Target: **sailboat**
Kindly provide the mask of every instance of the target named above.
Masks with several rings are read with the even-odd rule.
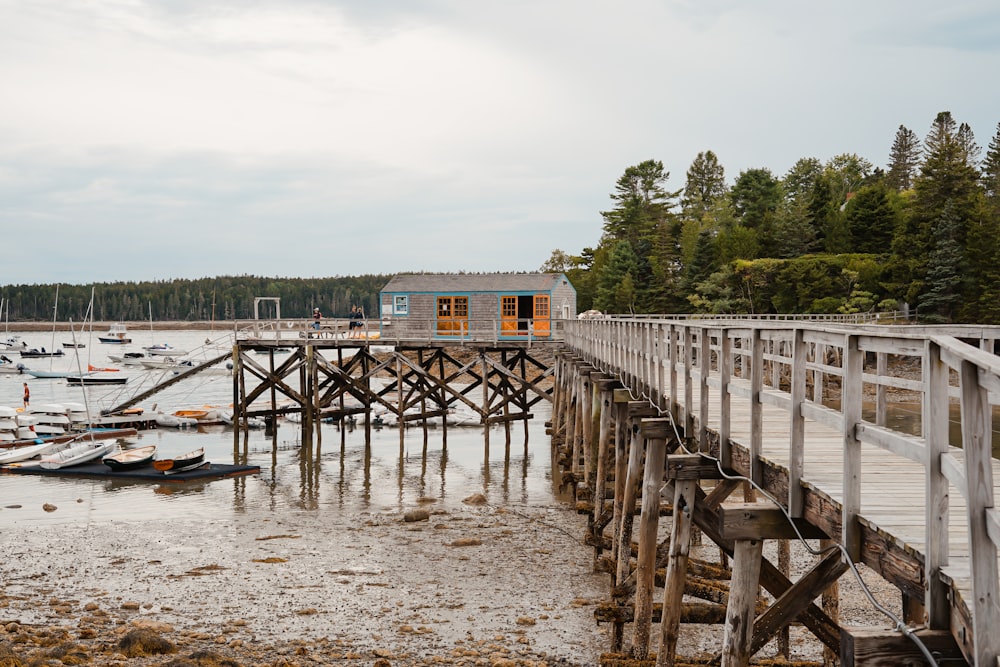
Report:
[[[53,370],[51,360],[51,356],[63,356],[63,351],[59,350],[57,355],[50,355],[50,368],[46,371],[23,368],[22,372],[39,379],[81,378],[91,374],[90,372],[83,372],[79,367],[77,371],[69,370]],[[55,337],[56,314],[58,303],[59,288],[57,284],[54,309],[53,326],[53,344]],[[70,325],[72,340],[71,348],[83,347],[83,344],[79,344],[72,326],[72,320],[70,320]],[[90,315],[93,304],[93,291],[91,301],[87,311]],[[79,353],[76,352],[77,360],[79,363]]]
[[[174,357],[186,355],[188,350],[178,349],[168,343],[156,344],[155,339],[151,307],[151,301],[149,304],[149,312],[151,344],[142,348],[151,356],[170,356]]]

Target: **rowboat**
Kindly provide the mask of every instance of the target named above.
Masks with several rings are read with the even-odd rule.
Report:
[[[83,376],[72,376],[65,378],[68,385],[99,385],[122,384],[126,384],[129,378],[126,376],[102,376],[87,375]]]
[[[159,459],[153,461],[153,467],[158,470],[168,473],[178,472],[195,468],[204,464],[204,448],[202,447],[176,457],[168,459]]]
[[[122,450],[108,455],[103,458],[102,462],[116,472],[130,470],[148,465],[152,462],[156,449],[156,445],[149,445],[142,447]]]
[[[11,448],[0,452],[0,465],[4,465],[17,462],[26,461],[33,458],[53,453],[68,446],[64,443],[61,443],[54,440],[49,440]]]
[[[97,441],[88,440],[42,457],[40,461],[40,467],[47,469],[61,469],[88,462],[104,456],[113,451],[117,444],[115,440]]]

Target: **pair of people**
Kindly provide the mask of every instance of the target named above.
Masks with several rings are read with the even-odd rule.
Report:
[[[355,305],[352,307],[349,317],[349,329],[351,338],[361,337],[362,335],[361,329],[364,327],[364,315],[362,310]]]

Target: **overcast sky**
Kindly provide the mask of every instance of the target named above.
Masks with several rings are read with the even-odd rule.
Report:
[[[766,0],[533,0],[529,1],[423,0],[0,0],[0,284],[135,281],[245,274],[300,277],[427,271],[534,271],[558,248],[573,254],[597,243],[615,182],[627,167],[651,158],[663,161],[673,189],[683,188],[686,170],[699,151],[714,150],[730,184],[744,169],[764,167],[781,177],[799,158],[855,153],[884,168],[896,129],[905,124],[923,140],[939,110],[970,124],[984,151],[1000,122],[1000,5],[992,0],[817,2]]]

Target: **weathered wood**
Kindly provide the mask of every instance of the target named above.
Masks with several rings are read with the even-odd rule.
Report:
[[[950,617],[947,587],[940,577],[941,569],[948,565],[948,553],[949,497],[948,484],[941,471],[941,456],[947,452],[949,447],[948,382],[948,368],[941,362],[939,346],[927,340],[924,365],[922,369],[925,391],[922,403],[922,420],[926,445],[925,478],[925,523],[927,527],[924,571],[927,584],[925,599],[928,627],[932,630],[948,630]]]
[[[843,627],[840,655],[842,667],[923,667],[927,664],[925,656],[913,640],[895,630]],[[944,630],[915,629],[912,633],[938,658],[938,664],[965,664],[964,657],[951,634]]]
[[[844,373],[842,393],[843,433],[844,442],[843,465],[842,535],[841,542],[852,561],[857,562],[860,558],[861,543],[858,516],[861,509],[861,444],[855,435],[855,425],[862,419],[862,386],[863,354],[858,348],[858,336],[848,335],[845,340],[843,361],[844,365]]]
[[[720,519],[719,532],[726,540],[738,540],[795,539],[799,537],[806,539],[819,539],[827,537],[823,531],[809,523],[804,519],[793,519],[794,526],[788,520],[784,512],[778,508],[757,503],[748,503],[735,506],[731,505],[722,509],[719,515]]]
[[[682,600],[693,525],[692,517],[696,503],[697,482],[691,480],[679,480],[675,483],[674,496],[674,512],[666,579],[663,596],[664,613],[661,623],[660,649],[657,659],[657,667],[668,667],[674,665],[676,649],[679,633],[680,616],[678,612]]]
[[[998,549],[987,533],[985,509],[994,507],[993,483],[991,454],[992,414],[987,389],[980,384],[977,366],[967,361],[962,363],[960,371],[961,417],[967,491],[968,530],[973,593],[974,651],[974,664],[983,665],[997,661],[1000,651],[1000,585],[997,566]]]
[[[708,602],[682,603],[680,610],[681,623],[702,624],[722,624],[725,620],[726,608],[722,605]],[[596,606],[594,612],[595,618],[598,623],[630,623],[634,621],[634,608],[630,605],[624,605],[611,602],[602,602]],[[661,622],[663,605],[655,602],[652,609],[652,619],[655,624]]]
[[[770,639],[779,628],[784,626],[806,609],[816,597],[847,570],[848,566],[843,560],[839,549],[829,553],[779,597],[754,623],[751,647],[751,655],[761,649]]]
[[[658,424],[650,424],[647,430],[647,422],[656,422],[664,420],[643,420],[641,430],[645,436],[648,429],[657,437],[646,437],[646,459],[642,491],[642,513],[639,530],[639,552],[637,561],[635,607],[636,618],[633,636],[632,651],[637,658],[646,658],[649,652],[652,600],[654,584],[657,538],[658,510],[666,450],[666,443]]]
[[[722,667],[745,667],[749,664],[754,612],[758,594],[758,587],[763,545],[763,540],[753,540],[741,539],[736,541],[733,562],[733,571],[729,602],[727,608],[721,661]]]
[[[685,480],[718,479],[722,476],[718,468],[718,462],[709,456],[700,454],[692,454],[688,455],[672,455],[667,458],[667,479],[678,480]]]

